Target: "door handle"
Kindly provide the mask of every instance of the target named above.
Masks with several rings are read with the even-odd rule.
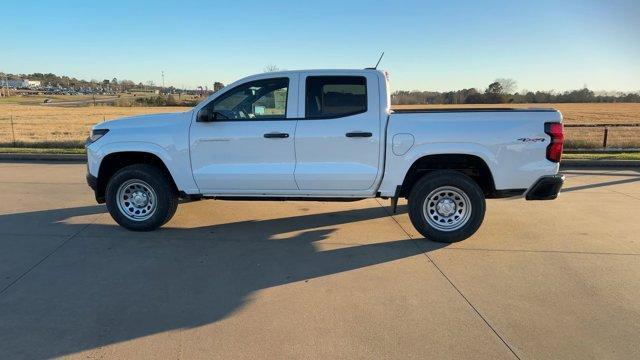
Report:
[[[355,138],[355,137],[359,138],[372,137],[372,133],[370,132],[349,132],[345,134],[347,136],[345,137]]]
[[[286,133],[280,133],[274,132],[272,133],[267,133],[263,135],[265,139],[266,138],[288,138],[290,134]]]

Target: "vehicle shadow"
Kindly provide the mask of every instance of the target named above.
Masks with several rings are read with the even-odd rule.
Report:
[[[606,187],[614,185],[618,185],[632,183],[640,181],[640,177],[635,178],[611,181],[575,186],[571,187],[562,189],[562,192],[569,192],[597,188]]]
[[[340,224],[379,219],[388,216],[383,208],[377,207],[263,220],[249,220],[184,229],[167,227],[152,233],[127,232],[114,225],[91,225],[71,223],[68,219],[105,213],[103,206],[82,207],[13,214],[0,215],[0,232],[7,233],[19,224],[30,224],[35,232],[52,229],[75,235],[44,261],[0,295],[0,358],[53,358],[172,330],[191,328],[211,324],[230,316],[250,302],[255,291],[297,282],[313,290],[314,279],[402,259],[445,246],[435,243],[416,244],[409,239],[381,240],[362,238],[345,244],[338,238],[318,244],[331,236]],[[4,235],[0,241],[0,249],[13,249],[27,235]]]
[[[617,173],[609,171],[589,171],[577,172],[565,171],[561,173],[568,175],[583,176],[588,175],[593,176],[622,177],[624,179],[598,182],[582,185],[578,185],[561,189],[561,192],[568,192],[584,190],[611,186],[614,185],[619,185],[633,183],[640,181],[640,173],[636,169],[631,171],[635,173]]]

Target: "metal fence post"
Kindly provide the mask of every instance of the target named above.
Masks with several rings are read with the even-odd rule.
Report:
[[[603,148],[605,149],[607,148],[608,136],[608,127],[605,127],[604,129],[603,144]]]
[[[10,117],[11,129],[12,133],[12,137],[13,147],[16,147],[16,141],[14,128],[13,117],[11,113]]]

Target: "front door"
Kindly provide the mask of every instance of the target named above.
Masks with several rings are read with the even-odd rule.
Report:
[[[361,76],[309,76],[300,80],[301,84],[305,83],[304,118],[298,121],[295,142],[297,162],[295,173],[295,179],[301,191],[308,190],[366,190],[372,187],[378,174],[380,154],[381,124],[380,119],[377,78],[372,75]]]
[[[296,77],[281,77],[250,81],[225,92],[200,109],[190,129],[191,160],[194,178],[201,192],[205,194],[231,193],[238,194],[257,194],[264,190],[298,190],[294,177],[295,160],[294,139],[296,120],[287,120],[287,95],[292,87],[297,87]]]

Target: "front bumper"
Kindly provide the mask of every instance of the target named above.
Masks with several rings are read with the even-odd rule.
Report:
[[[543,176],[536,181],[532,187],[527,191],[525,196],[526,200],[551,200],[556,199],[564,182],[564,175],[557,174],[555,175]]]
[[[96,151],[95,146],[96,148],[95,142],[88,142],[84,144],[87,156],[87,166],[86,181],[88,185],[94,192],[96,201],[100,204],[105,203],[104,190],[104,186],[99,183],[97,176],[92,174],[98,174],[98,170],[100,163],[101,158],[98,157]],[[101,189],[103,191],[98,191]]]
[[[92,190],[96,191],[97,187],[97,178],[89,173],[87,173],[86,176],[86,180],[88,185]]]
[[[98,178],[90,174],[92,173],[87,172],[86,176],[86,180],[88,185],[94,192],[97,203],[101,204],[105,202],[105,198],[104,195],[99,194],[97,190],[98,186]]]

